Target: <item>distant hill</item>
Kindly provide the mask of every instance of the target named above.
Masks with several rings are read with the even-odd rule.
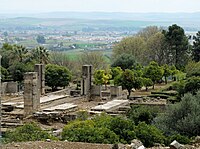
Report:
[[[0,27],[13,27],[11,26],[18,27],[28,26],[35,27],[41,26],[50,27],[56,27],[60,26],[62,30],[63,29],[80,30],[78,29],[88,28],[104,30],[108,29],[115,30],[122,30],[126,28],[126,30],[139,29],[148,26],[153,25],[166,27],[172,24],[177,24],[181,26],[185,29],[189,31],[195,31],[200,30],[200,12],[190,13],[127,13],[115,12],[111,13],[105,12],[50,12],[48,13],[22,14],[0,14]]]
[[[8,18],[23,17],[27,17],[46,18],[64,18],[83,19],[89,19],[100,20],[104,19],[115,20],[133,20],[152,21],[170,21],[174,20],[174,21],[193,20],[200,20],[200,12],[188,13],[134,13],[116,12],[47,12],[49,13],[45,13],[25,14],[0,14],[0,18]]]

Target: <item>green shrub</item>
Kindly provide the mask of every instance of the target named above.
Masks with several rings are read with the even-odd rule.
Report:
[[[97,143],[105,143],[110,144],[117,143],[119,139],[117,135],[113,132],[107,128],[103,127],[95,127],[95,123],[91,120],[87,120],[85,121],[74,121],[64,127],[62,134],[62,139],[74,142],[80,142]]]
[[[167,145],[168,145],[173,141],[175,140],[182,144],[188,144],[192,141],[186,136],[184,136],[179,134],[175,134],[173,135],[168,137],[168,141]]]
[[[136,138],[135,129],[134,130],[135,126],[134,124],[131,120],[122,118],[123,117],[114,117],[113,119],[112,117],[110,124],[109,129],[115,133],[115,134],[119,136],[120,142],[125,144],[129,143],[128,144],[132,142],[130,141]]]
[[[127,116],[130,119],[137,125],[141,122],[145,122],[147,124],[151,124],[153,120],[157,115],[157,114],[159,111],[160,110],[156,108],[152,108],[145,106],[132,106],[130,110],[128,111]]]
[[[184,96],[185,90],[185,81],[179,81],[181,82],[177,82],[173,83],[172,88],[172,90],[176,90],[178,93],[178,98],[180,98]]]
[[[96,124],[97,127],[105,127],[114,132],[119,138],[121,143],[130,143],[135,137],[136,139],[135,132],[135,126],[133,122],[131,120],[123,118],[124,117],[112,117],[104,113],[99,116],[97,116],[93,119]]]
[[[197,95],[187,94],[184,96],[180,102],[169,106],[165,113],[156,118],[155,121],[156,126],[161,129],[167,134],[171,134],[178,133],[182,135],[190,137],[200,135],[200,109],[200,92],[197,92]]]
[[[193,95],[197,93],[196,92],[200,89],[200,77],[191,77],[187,79],[185,83],[185,85],[184,92],[187,93],[189,92],[193,94]]]
[[[154,126],[150,125],[145,124],[147,123],[142,122],[141,123],[140,122],[136,128],[136,135],[139,140],[141,140],[145,147],[150,147],[154,146],[155,143],[158,143],[163,144],[164,143],[166,139],[162,132]]]
[[[35,141],[39,141],[47,139],[56,139],[54,138],[49,134],[43,130],[38,126],[36,126],[38,125],[34,123],[30,123],[28,124],[24,124],[26,125],[16,128],[15,130],[6,132],[5,137],[4,136],[5,140],[6,143],[13,142],[18,142]]]
[[[77,120],[87,120],[89,116],[89,113],[87,111],[83,110],[79,111],[77,113]]]

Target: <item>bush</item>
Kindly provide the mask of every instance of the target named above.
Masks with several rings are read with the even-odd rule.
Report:
[[[81,110],[77,112],[77,120],[83,120],[81,121],[86,120],[87,120],[89,116],[89,113],[88,112],[84,110]]]
[[[141,123],[140,122],[136,128],[136,135],[139,140],[141,140],[144,145],[144,146],[149,147],[155,146],[153,145],[156,143],[164,144],[162,143],[164,143],[166,139],[162,132],[154,126],[150,125],[145,124],[147,123],[142,122]]]
[[[35,141],[40,141],[48,139],[56,139],[54,138],[46,132],[40,128],[40,127],[36,125],[38,124],[32,123],[28,123],[30,124],[24,124],[26,125],[16,128],[15,130],[6,132],[5,137],[5,141],[6,143],[13,142],[18,142]]]
[[[153,120],[157,115],[157,114],[159,111],[158,109],[152,108],[145,106],[132,106],[130,110],[128,111],[127,116],[130,119],[137,125],[141,122],[145,122],[147,124],[151,124]]]
[[[136,139],[135,130],[135,126],[133,122],[131,120],[123,118],[124,117],[112,117],[104,113],[99,116],[97,116],[93,119],[98,127],[105,127],[112,131],[117,135],[118,135],[119,139],[120,142],[125,144],[127,143],[131,143],[131,139],[132,141],[135,137]]]
[[[126,144],[128,143],[129,144],[132,142],[130,141],[136,138],[135,130],[134,127],[135,127],[133,122],[131,120],[125,119],[121,117],[114,117],[113,119],[112,117],[110,124],[109,129],[115,133],[117,136],[118,134],[121,143]]]
[[[156,126],[161,129],[167,134],[171,134],[178,133],[182,135],[190,137],[200,135],[200,122],[199,124],[200,118],[200,96],[200,92],[197,92],[197,95],[187,94],[184,96],[180,102],[169,106],[165,113],[156,118],[155,121]]]
[[[185,83],[185,85],[184,92],[187,93],[189,92],[193,94],[193,95],[197,93],[196,92],[200,89],[200,77],[191,77],[187,79]]]
[[[95,123],[91,120],[87,120],[85,121],[75,121],[65,126],[62,133],[62,139],[74,142],[80,142],[97,143],[101,143],[110,144],[117,143],[119,139],[117,135],[113,132],[107,128],[103,127],[95,127]]]
[[[173,135],[168,137],[168,142],[167,143],[168,145],[175,140],[182,144],[188,144],[192,141],[186,136],[181,135],[179,134],[175,134]]]
[[[172,84],[172,90],[176,90],[178,93],[178,98],[180,98],[184,96],[185,90],[185,81],[179,81],[181,82],[176,82]]]

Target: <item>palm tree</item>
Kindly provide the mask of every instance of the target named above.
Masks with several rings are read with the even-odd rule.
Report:
[[[47,64],[49,61],[49,51],[44,47],[40,46],[34,49],[33,50],[32,55],[33,59],[34,59],[38,62],[42,64]]]
[[[13,48],[14,59],[20,62],[25,62],[26,59],[28,55],[28,49],[25,47],[21,45],[14,45]]]

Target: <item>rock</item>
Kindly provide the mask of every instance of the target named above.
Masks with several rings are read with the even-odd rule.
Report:
[[[21,146],[17,144],[13,146],[18,147]]]
[[[131,141],[131,149],[145,149],[145,147],[144,147],[142,142],[139,140],[135,139]]]
[[[162,147],[164,145],[158,144],[160,143],[155,143],[154,146],[157,147]]]
[[[121,144],[113,144],[112,149],[127,149],[126,146],[127,145]]]
[[[170,149],[184,149],[184,146],[175,140],[170,144]]]
[[[138,148],[139,149],[145,149],[145,147],[143,145]]]
[[[126,145],[126,149],[131,149],[131,145]]]
[[[119,149],[119,148],[118,144],[113,144],[112,149]]]
[[[51,140],[50,139],[46,139],[46,142],[51,142]]]
[[[197,143],[200,143],[200,136],[196,136],[194,140],[196,144]]]

